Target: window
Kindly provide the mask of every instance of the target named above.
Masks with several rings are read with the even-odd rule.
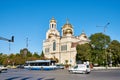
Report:
[[[53,51],[57,50],[56,49],[56,42],[53,42]]]
[[[63,51],[67,50],[67,45],[62,45],[61,47],[61,51]]]
[[[52,28],[54,28],[54,24],[52,24]]]
[[[49,48],[45,48],[45,53],[48,53],[49,52]]]

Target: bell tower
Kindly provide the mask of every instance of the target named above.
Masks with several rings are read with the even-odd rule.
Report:
[[[56,21],[53,16],[52,19],[50,21],[50,25],[49,25],[51,30],[55,30],[56,28]]]
[[[49,29],[46,34],[46,39],[49,39],[53,37],[57,37],[61,35],[60,34],[57,29],[57,24],[55,19],[54,18],[53,16],[49,23]]]

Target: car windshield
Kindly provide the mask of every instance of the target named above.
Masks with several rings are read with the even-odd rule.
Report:
[[[78,68],[78,66],[75,66],[74,69]]]

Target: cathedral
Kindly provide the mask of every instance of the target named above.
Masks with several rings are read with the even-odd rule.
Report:
[[[73,65],[77,64],[76,63],[76,55],[77,53],[76,48],[77,44],[80,44],[89,43],[89,40],[85,33],[83,32],[77,36],[74,35],[74,30],[72,25],[67,21],[66,22],[62,27],[61,29],[63,30],[60,32],[57,30],[57,23],[55,19],[53,18],[52,18],[49,23],[49,28],[47,32],[46,33],[46,38],[43,42],[43,50],[45,57],[49,58],[53,58],[54,60],[54,58],[58,59],[58,63],[61,64],[67,64],[65,63]]]

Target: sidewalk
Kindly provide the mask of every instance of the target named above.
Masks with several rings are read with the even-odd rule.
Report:
[[[93,67],[92,71],[93,70],[99,70],[110,69],[120,69],[120,67]]]

